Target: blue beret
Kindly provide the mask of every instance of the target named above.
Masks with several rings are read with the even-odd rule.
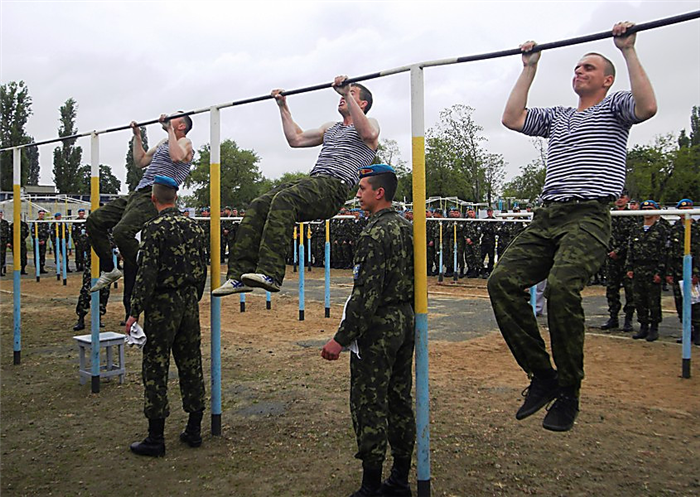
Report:
[[[640,205],[641,209],[648,208],[650,208],[658,210],[659,209],[659,205],[656,201],[649,199],[651,200],[646,200]]]
[[[391,173],[395,175],[395,171],[390,165],[384,164],[373,164],[368,166],[359,168],[359,172],[360,178],[363,178],[387,173]]]
[[[169,177],[166,176],[156,175],[154,180],[154,184],[158,184],[161,185],[178,190],[178,186],[177,182],[173,179]]]
[[[685,198],[687,199],[683,199],[678,202],[676,208],[691,207],[694,205],[692,200]]]
[[[83,208],[79,208],[77,212],[85,212],[85,209]]]
[[[55,214],[54,212],[54,216],[55,218],[61,216],[61,213],[60,212],[56,212]]]

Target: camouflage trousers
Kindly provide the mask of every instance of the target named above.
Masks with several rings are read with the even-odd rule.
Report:
[[[271,277],[281,284],[285,273],[285,263],[290,246],[290,238],[295,222],[304,222],[319,219],[328,219],[336,214],[347,199],[350,188],[339,179],[326,176],[315,176],[295,180],[281,185],[254,200],[248,208],[239,227],[229,260],[227,278],[232,279],[240,279],[241,275],[247,273],[261,273]]]
[[[363,461],[363,466],[380,467],[386,456],[387,441],[390,445],[393,458],[411,459],[416,435],[416,429],[411,397],[413,352],[415,344],[413,310],[411,304],[406,303],[396,306],[379,308],[372,319],[369,329],[358,341],[360,357],[351,352],[351,378],[350,407],[358,449],[355,457]]]
[[[8,241],[2,240],[0,242],[0,265],[3,269],[4,268],[6,264],[6,259],[7,245]]]
[[[89,244],[84,243],[75,243],[74,250],[74,261],[76,266],[76,270],[80,271],[83,270],[86,264],[86,259],[89,259],[91,255],[90,248]]]
[[[112,248],[108,235],[111,228],[114,240],[124,260],[137,265],[136,259],[139,244],[135,237],[137,233],[141,230],[146,222],[157,215],[157,211],[151,200],[152,189],[148,186],[131,193],[126,199],[118,198],[94,211],[87,217],[86,226],[89,240],[92,247],[99,258],[101,271],[110,271],[114,268]]]
[[[622,308],[620,297],[620,287],[624,288],[625,301],[624,310],[625,314],[631,316],[635,312],[633,286],[632,281],[626,275],[625,262],[620,260],[614,260],[608,257],[606,261],[606,296],[608,304],[609,315],[615,319]]]
[[[198,296],[195,287],[186,287],[173,292],[155,294],[144,308],[144,331],[147,336],[147,341],[143,349],[142,373],[145,390],[145,400],[144,413],[147,419],[165,418],[170,414],[167,393],[167,385],[171,351],[177,367],[183,408],[187,413],[202,411],[205,406],[205,390],[202,367]]]
[[[465,257],[468,270],[471,275],[477,275],[480,270],[478,260],[478,249],[477,245],[473,244],[466,244],[465,249]]]
[[[507,344],[521,368],[530,376],[537,370],[551,368],[551,362],[530,303],[529,288],[543,280],[548,280],[545,295],[549,302],[547,315],[552,347],[552,354],[559,373],[560,386],[570,386],[578,389],[583,378],[583,349],[585,326],[581,295],[581,290],[604,261],[611,229],[608,205],[593,200],[589,201],[553,203],[536,211],[532,222],[509,246],[488,280],[488,290],[497,322]]]
[[[91,296],[90,289],[92,285],[91,272],[91,265],[89,257],[88,262],[83,268],[82,284],[76,308],[76,313],[79,317],[83,317],[90,311],[91,305]],[[99,301],[100,315],[105,315],[111,288],[107,287],[100,291],[100,297]]]
[[[41,245],[41,240],[38,245],[38,256],[37,258],[35,240],[32,238],[32,245],[35,258],[34,260],[35,266],[38,258],[40,268],[44,268],[46,261],[46,252],[47,242]]]
[[[457,268],[454,267],[454,243],[450,240],[448,243],[447,258],[444,262],[450,272],[453,271],[463,272],[464,270],[465,258],[464,260],[465,251],[464,246],[458,240],[457,249]]]
[[[661,303],[662,283],[654,283],[655,267],[637,266],[633,268],[634,276],[633,280],[634,300],[637,312],[638,322],[642,324],[649,324],[660,323],[662,319]]]
[[[486,271],[489,275],[493,271],[495,259],[495,243],[487,242],[489,243],[483,243],[482,241],[480,249],[480,261],[481,271],[484,267],[484,262],[488,255],[488,266],[486,267]]]
[[[20,252],[20,259],[21,269],[23,269],[27,267],[28,261],[26,240],[22,239],[23,240],[20,240],[21,247]],[[12,248],[14,255],[14,245]]]

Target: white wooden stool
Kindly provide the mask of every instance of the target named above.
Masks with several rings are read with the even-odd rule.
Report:
[[[100,377],[105,378],[109,380],[112,376],[119,376],[119,382],[121,385],[124,381],[125,371],[124,348],[126,335],[112,332],[104,332],[99,334],[100,348],[106,348],[106,363],[100,367]],[[79,370],[80,384],[84,385],[88,378],[92,378],[91,366],[86,366],[86,349],[91,353],[92,347],[92,334],[88,334],[73,337],[77,344],[79,349]],[[114,364],[113,346],[117,346],[118,350],[118,363]]]

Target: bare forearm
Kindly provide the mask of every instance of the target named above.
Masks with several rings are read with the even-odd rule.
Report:
[[[174,162],[185,162],[187,158],[187,152],[183,149],[178,140],[172,127],[169,127],[168,132],[168,147],[170,159]]]
[[[368,144],[374,145],[373,148],[377,149],[379,131],[372,123],[357,103],[352,97],[346,97],[346,100],[353,123],[356,130],[364,142]]]
[[[279,107],[282,122],[283,130],[286,139],[291,147],[295,147],[299,145],[299,139],[303,131],[294,121],[288,106],[284,105]]]
[[[132,143],[132,152],[135,165],[142,168],[148,164],[144,164],[145,150],[144,151],[142,140],[140,136],[134,136]]]
[[[634,47],[623,49],[622,53],[627,65],[631,86],[631,90],[635,100],[635,115],[641,120],[645,120],[650,118],[656,114],[657,110],[657,104],[654,92],[652,86],[648,77],[640,62]]]
[[[507,101],[502,120],[503,125],[509,128],[517,131],[521,131],[524,125],[527,112],[526,109],[529,91],[535,76],[537,68],[537,65],[525,65]]]

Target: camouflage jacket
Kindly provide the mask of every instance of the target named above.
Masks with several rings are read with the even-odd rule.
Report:
[[[346,304],[344,317],[334,338],[341,346],[347,346],[354,340],[364,334],[371,324],[372,318],[379,308],[404,303],[413,303],[414,295],[414,266],[412,225],[393,209],[384,209],[372,215],[368,224],[359,237],[353,263],[354,286],[350,297]]]
[[[144,225],[138,259],[139,266],[131,301],[131,316],[138,317],[154,294],[172,292],[188,287],[197,288],[198,300],[202,297],[206,281],[207,265],[205,246],[207,242],[202,229],[197,222],[182,215],[177,208],[166,208]]]
[[[3,218],[0,222],[0,241],[5,244],[10,243],[12,236],[10,229],[10,223]]]
[[[497,223],[490,221],[484,222],[479,222],[479,230],[481,237],[480,242],[485,245],[493,245],[495,242],[496,231],[497,227]]]
[[[665,277],[667,234],[667,230],[664,224],[657,220],[645,233],[643,224],[637,224],[631,233],[626,262],[626,271],[634,271],[641,267],[649,268],[653,273]]]
[[[21,237],[21,242],[25,241],[29,235],[29,225],[26,221],[21,221],[20,227],[21,231],[20,233]],[[7,241],[14,246],[13,224],[11,224],[9,230],[10,228],[10,239]]]
[[[674,277],[674,279],[679,280],[683,279],[683,267],[685,236],[684,220],[679,218],[672,226],[669,233],[669,245],[667,253],[667,274]],[[700,224],[696,221],[691,221],[691,254],[693,257],[693,275],[700,276],[700,266],[696,260],[700,253]]]
[[[639,217],[625,216],[613,216],[611,220],[611,236],[609,244],[609,252],[614,252],[618,255],[618,260],[624,261],[626,257],[628,247],[631,233],[639,223]]]
[[[73,223],[71,229],[71,236],[75,247],[85,250],[89,247],[88,242],[86,226],[85,222],[80,223]]]
[[[45,241],[49,239],[50,235],[50,224],[45,222],[35,223],[35,224],[31,229],[32,238],[36,238],[36,230],[38,230],[38,239],[41,241]]]

